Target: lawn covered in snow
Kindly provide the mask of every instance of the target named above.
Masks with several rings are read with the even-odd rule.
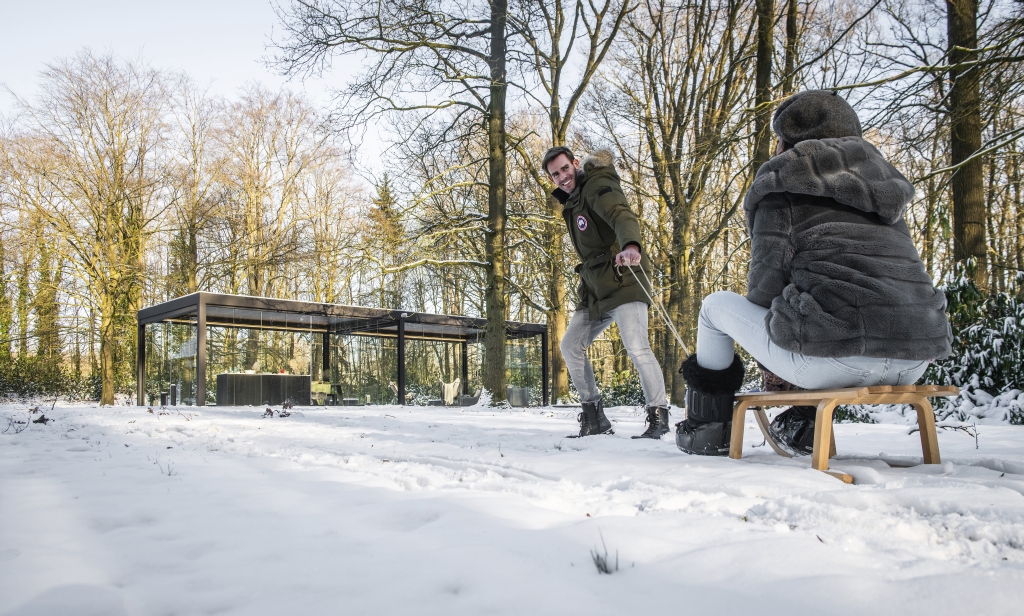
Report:
[[[887,465],[920,462],[920,440],[903,425],[842,424],[835,427],[839,456],[832,465],[857,477],[852,486],[810,469],[808,460],[776,457],[749,418],[743,460],[693,457],[679,452],[668,434],[663,441],[630,440],[644,428],[637,409],[611,408],[616,435],[574,439],[575,413],[565,409],[349,407],[305,408],[286,417],[265,417],[263,408],[148,409],[141,407],[46,406],[47,424],[14,424],[30,417],[24,404],[0,408],[0,498],[0,615],[54,614],[690,614],[1024,614],[1024,426],[980,425],[978,440],[961,430],[940,430],[942,464],[904,468]],[[603,540],[614,573],[599,575],[590,555]]]

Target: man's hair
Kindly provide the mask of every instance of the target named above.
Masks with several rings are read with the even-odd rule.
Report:
[[[560,155],[566,155],[571,163],[576,158],[571,149],[566,146],[556,146],[548,149],[544,154],[542,160],[542,170],[546,173],[548,173],[548,164]]]

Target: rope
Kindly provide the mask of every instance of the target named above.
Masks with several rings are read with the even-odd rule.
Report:
[[[660,302],[647,292],[646,288],[637,276],[632,266],[626,266],[633,276],[644,293],[656,308],[656,311],[673,335],[686,356],[690,356],[690,351],[682,339],[676,328],[669,318],[667,312]],[[649,286],[653,292],[654,286],[641,265],[639,268]],[[616,271],[621,278],[621,266],[616,265]]]

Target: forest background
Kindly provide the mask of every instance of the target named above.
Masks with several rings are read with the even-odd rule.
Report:
[[[946,285],[958,338],[956,356],[932,372],[944,381],[1005,390],[1021,387],[1021,275],[1024,270],[1021,152],[1024,123],[1024,4],[1018,0],[842,0],[831,2],[788,0],[467,0],[295,0],[277,5],[280,28],[267,50],[266,63],[296,80],[331,72],[333,65],[357,63],[363,70],[323,108],[290,91],[251,84],[230,98],[212,96],[186,75],[90,50],[52,61],[40,75],[39,95],[17,100],[0,134],[0,394],[93,397],[106,404],[134,390],[136,313],[140,308],[199,290],[488,317],[483,381],[499,401],[504,393],[504,319],[548,322],[555,399],[569,395],[569,383],[557,346],[575,302],[575,259],[539,158],[550,145],[568,145],[582,156],[601,146],[616,151],[624,188],[640,218],[659,296],[691,347],[701,298],[719,289],[744,292],[749,254],[741,203],[748,184],[775,147],[768,123],[778,102],[800,89],[835,88],[854,105],[871,140],[918,189],[906,217],[928,273]],[[651,340],[677,404],[684,385],[675,371],[684,353],[660,323],[652,317]],[[383,129],[389,140],[381,156],[357,163],[368,125]],[[600,352],[618,374],[631,369],[613,328]]]

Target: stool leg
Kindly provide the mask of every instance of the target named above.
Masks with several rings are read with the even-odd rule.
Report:
[[[834,432],[834,426],[831,431],[830,446],[830,451],[829,458],[835,457],[837,453]]]
[[[735,407],[733,412],[731,434],[729,457],[733,459],[741,459],[742,455],[743,435],[744,431],[745,413],[748,406],[747,402],[738,402]]]
[[[837,400],[822,400],[817,407],[812,459],[812,468],[821,471],[827,471],[829,467],[830,444],[832,437],[832,417],[834,408],[837,404]]]
[[[925,464],[940,464],[941,462],[937,438],[934,414],[932,406],[926,398],[923,397],[918,401],[911,404],[917,411],[920,436],[922,444],[923,460]]]

